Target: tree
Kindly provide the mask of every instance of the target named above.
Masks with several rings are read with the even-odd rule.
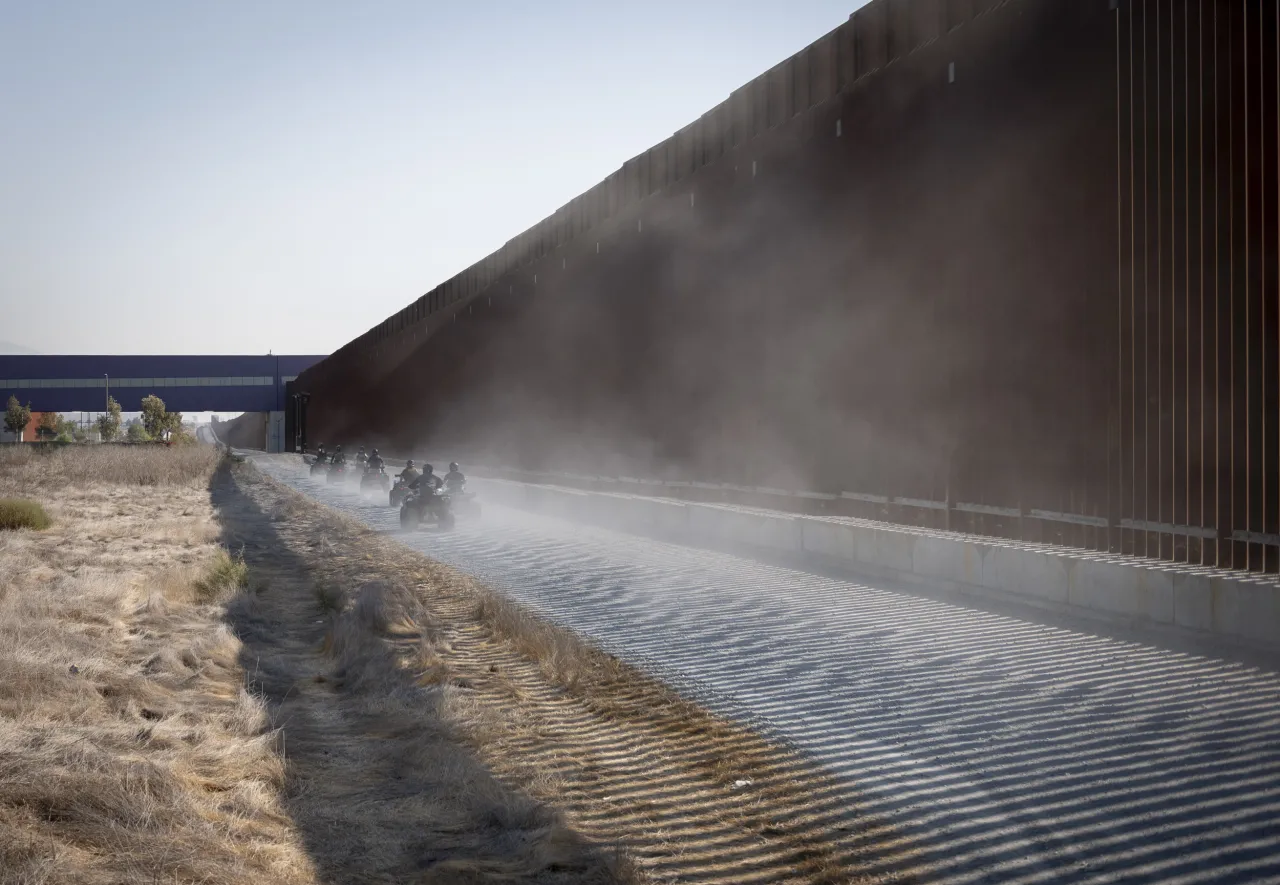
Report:
[[[183,416],[181,412],[170,412],[166,414],[166,429],[176,435],[181,435],[184,433],[183,422]]]
[[[143,398],[141,402],[142,422],[148,436],[153,439],[158,439],[169,426],[169,417],[162,399],[152,394]]]
[[[17,436],[21,442],[23,432],[30,421],[31,413],[30,403],[25,407],[20,405],[16,397],[10,396],[5,414],[4,424],[7,431]]]
[[[150,436],[143,425],[139,423],[132,423],[128,426],[127,435],[128,442],[139,443],[147,442],[151,440]]]
[[[56,414],[55,427],[57,434],[57,440],[64,442],[74,442],[78,428],[77,423],[73,420],[61,414]]]
[[[142,422],[150,438],[156,440],[162,439],[167,434],[179,437],[183,432],[182,423],[183,417],[181,412],[167,412],[163,400],[153,394],[143,398],[141,403],[142,411]]]
[[[102,442],[111,442],[119,436],[121,424],[121,407],[112,397],[108,397],[107,404],[107,412],[97,419],[97,425]]]
[[[55,413],[49,412],[45,412],[41,414],[36,430],[37,439],[47,441],[55,439],[59,436],[59,426],[58,428],[59,416]]]

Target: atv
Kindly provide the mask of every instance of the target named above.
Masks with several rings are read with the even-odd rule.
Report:
[[[327,477],[329,483],[340,482],[346,478],[348,471],[346,462],[338,462],[330,465],[328,470]]]
[[[318,473],[326,473],[328,466],[322,457],[318,457],[312,461],[310,468],[310,475],[314,476]]]
[[[371,468],[366,467],[360,481],[360,489],[362,494],[369,492],[371,490],[380,490],[385,493],[390,486],[390,480],[383,467]]]
[[[401,506],[409,492],[407,484],[403,478],[398,477],[389,492],[389,506],[393,508],[397,508]]]
[[[404,530],[413,530],[419,528],[425,521],[433,520],[440,529],[447,530],[453,528],[455,521],[452,509],[451,496],[442,489],[420,491],[406,496],[400,510],[400,524]]]

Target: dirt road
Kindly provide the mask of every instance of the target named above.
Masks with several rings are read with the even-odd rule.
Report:
[[[608,851],[621,848],[654,882],[741,883],[838,883],[854,881],[908,881],[910,877],[868,869],[905,852],[905,844],[833,790],[830,782],[745,729],[720,721],[617,662],[528,621],[481,585],[380,533],[322,507],[247,468],[221,474],[213,496],[227,548],[242,551],[245,561],[271,588],[232,627],[245,644],[246,668],[284,730],[290,766],[304,787],[290,807],[320,867],[346,881],[364,876],[405,874],[407,864],[444,851],[421,833],[441,765],[461,764],[454,751],[431,743],[442,727],[454,727],[470,749],[469,761],[496,778],[485,790],[503,796],[500,805],[530,818],[526,831],[562,822],[564,837],[595,846],[601,869],[612,869]],[[387,633],[395,653],[371,647],[356,657],[387,657],[376,679],[383,686],[371,699],[362,682],[326,659],[342,636],[324,610],[351,610],[350,590],[372,584],[404,584],[416,605],[415,626]],[[453,726],[441,723],[436,698],[451,706]],[[471,830],[458,838],[482,839],[485,833]]]
[[[506,591],[620,656],[680,686],[719,711],[761,722],[825,763],[848,790],[914,840],[920,851],[909,859],[889,858],[870,872],[915,872],[947,882],[1280,882],[1280,677],[1271,671],[1066,627],[1047,625],[906,594],[892,588],[826,578],[726,555],[488,507],[482,520],[446,534],[423,533],[399,539]],[[386,534],[397,535],[394,511],[310,479],[287,458],[264,458],[263,469]]]

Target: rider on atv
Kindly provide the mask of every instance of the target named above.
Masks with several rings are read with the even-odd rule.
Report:
[[[315,459],[316,463],[324,463],[327,456],[324,444],[320,442],[317,446]]]
[[[345,465],[346,461],[346,457],[342,450],[342,445],[336,446],[331,460],[334,465]]]
[[[424,464],[422,474],[411,481],[408,488],[414,493],[405,499],[400,511],[401,528],[412,529],[420,525],[425,518],[433,518],[441,529],[447,530],[453,527],[454,521],[449,496],[439,493],[445,484],[440,477],[435,475],[431,464]]]
[[[356,458],[357,467],[363,467],[368,461],[368,457],[365,453],[363,446],[360,446]]]
[[[434,475],[432,465],[428,464],[424,464],[422,474],[414,479],[409,484],[409,488],[422,494],[427,494],[435,491],[441,488],[445,484],[439,477]]]
[[[401,506],[408,492],[408,485],[418,478],[420,474],[414,467],[414,460],[408,459],[404,469],[396,475],[396,483],[390,491],[389,502],[392,507]]]
[[[371,453],[367,461],[366,468],[371,471],[380,472],[384,466],[384,462],[375,447]]]
[[[444,486],[448,491],[458,493],[462,492],[466,483],[466,478],[461,472],[457,462],[451,462],[449,465],[449,472],[444,478]]]

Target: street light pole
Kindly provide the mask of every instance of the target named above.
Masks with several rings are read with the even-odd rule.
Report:
[[[109,414],[109,403],[110,399],[109,392],[109,375],[104,372],[104,384],[106,388],[106,398],[104,402],[104,406],[106,410]]]

